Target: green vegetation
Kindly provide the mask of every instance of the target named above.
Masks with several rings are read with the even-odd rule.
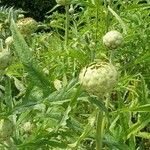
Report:
[[[124,1],[118,0],[107,1],[91,0],[64,0],[60,0],[53,9],[50,8],[42,24],[31,18],[24,18],[22,11],[3,7],[0,8],[0,149],[5,150],[91,150],[149,150],[150,144],[150,50],[150,24],[150,2],[145,0]],[[65,13],[59,13],[56,8],[64,8]],[[50,31],[46,32],[47,27]]]
[[[42,21],[44,19],[46,12],[50,9],[55,6],[56,3],[55,0],[22,0],[24,1],[20,0],[0,0],[0,6],[5,6],[9,7],[20,8],[25,11],[26,11],[26,15],[25,13],[26,16],[30,16],[34,18],[35,19]]]

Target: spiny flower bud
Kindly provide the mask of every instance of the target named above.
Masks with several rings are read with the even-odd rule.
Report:
[[[70,0],[56,0],[56,3],[59,5],[65,6],[69,4]]]
[[[18,20],[17,25],[21,33],[22,34],[26,36],[26,35],[34,33],[37,29],[37,27],[38,23],[32,18],[28,17],[26,18],[25,18]]]
[[[0,139],[6,140],[8,138],[12,135],[14,127],[12,122],[10,120],[6,119],[1,119],[0,122]]]
[[[104,45],[108,47],[110,49],[115,49],[120,46],[123,42],[123,38],[121,33],[115,30],[113,30],[105,34],[104,38],[103,36],[103,41]]]
[[[103,98],[105,96],[109,93],[110,93],[113,88],[117,82],[117,80],[118,74],[116,69],[112,64],[104,62],[100,62],[98,63],[94,63],[89,66],[86,67],[82,69],[81,73],[79,75],[79,81],[85,90],[91,94],[92,94],[99,97],[99,98]]]

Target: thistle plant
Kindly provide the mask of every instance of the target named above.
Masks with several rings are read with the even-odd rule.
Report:
[[[85,90],[89,93],[94,95],[98,97],[99,100],[103,99],[104,100],[110,94],[117,82],[118,74],[117,69],[111,63],[101,62],[97,62],[99,63],[94,63],[82,69],[81,73],[79,75],[79,81]],[[103,110],[98,110],[97,116],[97,120],[96,122],[97,126],[96,133],[96,148],[97,150],[101,150],[102,148],[103,131],[105,119],[103,115],[104,115],[102,111]]]
[[[22,18],[17,21],[17,25],[19,30],[22,35],[27,36],[35,32],[36,31],[38,26],[37,27],[38,24],[33,18],[29,17],[25,18]]]
[[[0,149],[17,149],[21,150],[28,149],[77,150],[100,150],[104,149],[113,150],[136,150],[134,149],[148,150],[150,146],[149,141],[150,137],[149,130],[150,117],[149,116],[150,109],[149,78],[149,55],[149,27],[149,18],[145,16],[149,13],[147,5],[140,5],[133,1],[134,5],[130,4],[125,4],[121,1],[108,1],[106,6],[98,0],[86,1],[57,1],[59,6],[66,8],[66,14],[62,14],[55,12],[44,21],[47,27],[50,26],[48,30],[32,34],[35,30],[28,31],[31,27],[27,27],[27,35],[20,34],[22,28],[17,25],[17,18],[11,18],[11,25],[10,27],[11,33],[5,34],[2,33],[0,46],[1,54],[6,51],[10,51],[5,59],[0,59],[0,66],[5,74],[0,82],[0,110],[1,114],[0,125]],[[123,19],[127,25],[128,34],[125,34],[121,24],[118,20]],[[115,59],[108,57],[115,52]],[[123,47],[120,49],[124,39],[124,35],[126,40]],[[55,18],[51,27],[49,20]],[[110,10],[108,19],[105,13]],[[31,33],[30,42],[26,40]],[[26,18],[17,16],[19,20]],[[68,16],[69,15],[70,22],[68,25]],[[75,14],[72,8],[76,9]],[[10,64],[12,56],[13,58],[12,63]],[[113,10],[108,8],[108,4]],[[13,45],[11,46],[12,40],[13,36]],[[6,63],[3,68],[3,62]],[[119,63],[119,71],[117,68]],[[106,23],[106,17],[108,22]]]

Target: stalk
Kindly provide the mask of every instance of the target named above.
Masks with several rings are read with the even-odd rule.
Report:
[[[108,6],[111,6],[112,2],[112,0],[106,1],[108,0],[105,0],[104,3],[105,7],[107,8],[106,11],[106,32],[108,32],[109,28],[109,23],[110,25],[109,21],[110,23],[110,16],[108,8]]]
[[[111,50],[110,53],[110,63],[114,64],[115,56],[115,50]]]
[[[98,29],[99,17],[100,3],[100,1],[99,0],[95,0],[96,8],[96,26],[95,39],[97,44],[98,33]]]
[[[95,38],[97,44],[98,31],[98,26],[99,14],[99,7],[97,5],[96,12],[96,29]]]
[[[103,122],[104,117],[103,116],[103,112],[100,110],[99,109],[97,113],[96,128],[96,150],[102,150],[102,146],[103,134],[103,130],[104,124],[103,126],[104,120]]]
[[[98,110],[97,115],[96,130],[96,150],[102,150],[103,142],[102,144],[103,140],[104,130],[106,126],[106,120],[107,122],[106,117],[106,116],[104,112],[102,110]],[[109,96],[108,94],[105,101],[105,105],[108,110],[109,102]]]
[[[68,37],[69,33],[69,6],[68,3],[65,7],[66,14],[66,18],[65,29],[65,46],[67,49],[68,43],[68,39],[69,35]]]

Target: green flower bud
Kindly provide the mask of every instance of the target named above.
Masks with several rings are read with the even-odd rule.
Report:
[[[21,33],[22,34],[26,36],[27,35],[29,35],[33,33],[37,30],[38,26],[37,27],[38,23],[32,18],[28,17],[26,18],[25,18],[18,20],[17,25]]]
[[[110,49],[115,49],[120,46],[123,42],[123,38],[121,33],[115,30],[111,31],[105,34],[104,38],[103,36],[103,41],[104,45]]]
[[[85,90],[91,94],[95,94],[93,95],[100,97],[98,98],[102,98],[112,91],[113,88],[117,82],[117,80],[118,74],[116,69],[112,64],[104,62],[98,62],[100,63],[95,63],[90,65],[90,66],[83,68],[79,76],[79,81]]]

